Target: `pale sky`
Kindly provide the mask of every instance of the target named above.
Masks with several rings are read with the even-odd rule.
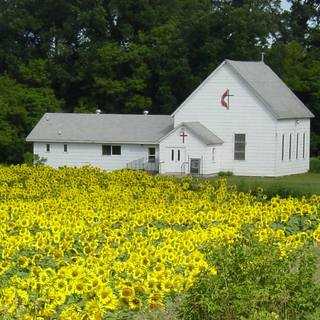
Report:
[[[290,7],[289,2],[288,4],[287,0],[282,0],[282,7],[285,9],[289,9]]]

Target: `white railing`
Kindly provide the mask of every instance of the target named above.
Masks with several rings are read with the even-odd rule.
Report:
[[[128,169],[137,170],[144,170],[150,172],[159,172],[159,160],[155,158],[155,162],[148,162],[146,158],[140,158],[127,163],[127,167]]]
[[[184,161],[181,165],[181,175],[183,175],[187,173],[186,171],[187,171],[189,166],[189,162],[187,160],[185,163]]]

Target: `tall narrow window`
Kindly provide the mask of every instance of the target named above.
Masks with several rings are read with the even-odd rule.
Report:
[[[297,133],[296,140],[296,159],[300,158],[299,157],[299,133]]]
[[[306,135],[307,134],[303,133],[303,158],[305,158],[305,151],[306,139]]]
[[[290,132],[289,141],[289,160],[291,160],[292,154],[292,135]]]
[[[46,144],[46,151],[49,152],[50,152],[50,144]]]
[[[282,157],[281,155],[282,161],[284,161],[284,157],[285,143],[285,136],[286,135],[282,134]]]
[[[66,144],[64,144],[64,152],[67,152],[68,150],[68,145]]]
[[[156,159],[156,152],[154,147],[150,147],[152,148],[148,148],[148,162],[151,163],[155,163]]]
[[[180,163],[181,156],[181,153],[179,148],[178,151],[177,158]]]
[[[174,149],[172,149],[171,152],[171,161],[174,161]]]
[[[212,160],[214,163],[215,159],[215,148],[212,148]]]
[[[244,134],[235,134],[234,149],[234,160],[245,160],[245,156],[246,140],[246,135]]]

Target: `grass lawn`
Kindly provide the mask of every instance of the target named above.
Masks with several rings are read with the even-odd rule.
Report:
[[[262,188],[266,194],[270,196],[274,196],[278,194],[281,196],[290,196],[288,195],[297,196],[310,195],[315,194],[320,195],[320,173],[305,173],[307,174],[302,174],[280,177],[275,178],[261,177],[249,177],[231,176],[227,178],[229,183],[237,186],[239,190],[244,192],[251,191],[254,193],[258,192],[258,188]]]

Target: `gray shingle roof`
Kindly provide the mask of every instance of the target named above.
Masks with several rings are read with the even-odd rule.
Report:
[[[199,122],[183,122],[181,125],[186,127],[187,128],[193,133],[201,140],[207,145],[218,144],[222,144],[223,140],[221,139],[206,127]]]
[[[231,66],[234,71],[244,79],[255,92],[257,96],[261,99],[273,115],[278,119],[307,118],[311,118],[315,116],[312,113],[299,99],[278,76],[274,73],[272,69],[263,62],[249,62],[226,60],[226,63]]]
[[[155,144],[162,137],[172,130],[173,126],[173,120],[171,116],[165,115],[142,115],[120,114],[87,114],[65,113],[46,113],[41,119],[31,132],[26,139],[27,141],[48,142],[74,142],[97,143],[126,143]]]
[[[210,130],[199,122],[183,122],[173,129],[165,136],[161,139],[160,140],[164,139],[179,128],[184,127],[188,129],[203,142],[207,145],[222,144],[223,142],[224,141],[217,136]]]

